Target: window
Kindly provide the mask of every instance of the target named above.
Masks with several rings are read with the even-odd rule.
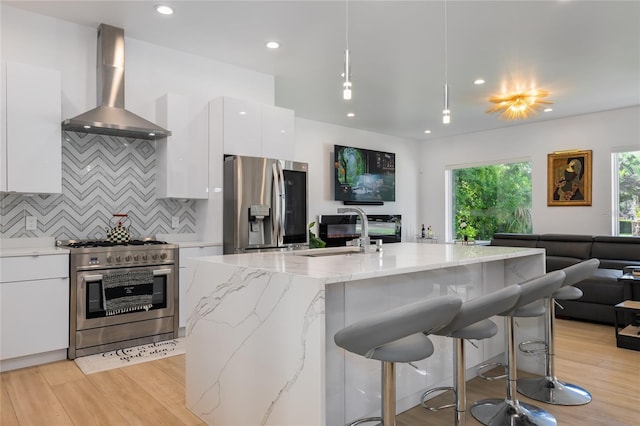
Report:
[[[466,236],[469,240],[490,240],[495,232],[532,233],[532,220],[531,216],[532,196],[531,161],[516,162],[464,168],[453,168],[449,170],[451,183],[448,234],[452,240],[462,239]]]
[[[640,151],[625,151],[612,153],[613,189],[613,235],[628,236],[640,236]]]

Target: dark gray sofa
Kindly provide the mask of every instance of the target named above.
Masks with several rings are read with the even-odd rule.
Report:
[[[562,301],[562,308],[556,308],[556,317],[593,321],[614,324],[614,305],[624,300],[631,299],[632,295],[618,279],[623,273],[623,268],[627,266],[640,266],[640,237],[624,237],[559,234],[520,234],[498,233],[492,237],[491,245],[544,248],[546,252],[546,268],[547,272],[563,268],[590,258],[598,258],[600,262],[599,268],[587,279],[575,285],[583,291],[583,297],[573,301]]]

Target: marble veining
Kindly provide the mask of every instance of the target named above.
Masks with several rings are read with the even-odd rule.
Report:
[[[537,249],[457,246],[403,243],[386,246],[383,252],[319,257],[300,256],[289,252],[218,256],[186,260],[187,291],[186,382],[186,406],[209,425],[240,426],[266,425],[281,426],[344,424],[362,416],[377,415],[380,405],[380,363],[346,353],[332,342],[337,330],[376,311],[390,309],[417,299],[453,294],[466,300],[544,273],[544,251]],[[420,394],[428,387],[450,384],[452,375],[451,344],[446,338],[433,337],[437,353],[417,363],[421,371],[405,365],[398,365],[398,412],[417,405]],[[469,369],[487,360],[503,356],[504,334],[480,342],[467,359]],[[542,337],[542,322],[522,321],[518,332],[528,340]],[[518,366],[535,373],[542,367],[538,359],[518,360]]]

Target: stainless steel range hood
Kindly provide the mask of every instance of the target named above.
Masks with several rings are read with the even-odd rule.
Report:
[[[125,85],[125,51],[124,30],[119,28],[103,24],[98,27],[97,65],[97,99],[98,107],[62,122],[62,130],[69,131],[153,140],[170,136],[171,132],[131,112],[124,109],[125,99],[124,89]]]

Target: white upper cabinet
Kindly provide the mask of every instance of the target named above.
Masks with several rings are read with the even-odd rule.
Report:
[[[216,117],[215,121],[222,127],[219,131],[223,140],[223,152],[227,154],[274,158],[292,160],[295,140],[295,120],[294,111],[283,108],[261,104],[253,102],[224,97],[212,101],[218,105],[217,110],[221,116]]]
[[[264,105],[262,107],[262,148],[264,157],[289,160],[293,160],[294,147],[295,141],[295,120],[294,111],[280,107]]]
[[[163,126],[172,132],[171,136],[156,142],[156,149],[158,162],[156,175],[157,195],[161,198],[208,199],[208,123],[209,117],[208,104],[195,102],[185,96],[174,94],[166,94],[157,100],[157,120],[159,125]]]
[[[222,120],[217,122],[222,124],[223,149],[225,154],[230,154],[252,156],[262,156],[261,105],[257,103],[229,98],[223,98],[218,101],[222,103],[222,108],[217,110],[222,112]]]
[[[6,74],[6,131],[0,148],[3,154],[0,158],[2,172],[0,178],[0,191],[27,193],[61,193],[62,187],[62,137],[61,122],[62,118],[61,101],[61,73],[57,70],[16,63],[7,63]]]

